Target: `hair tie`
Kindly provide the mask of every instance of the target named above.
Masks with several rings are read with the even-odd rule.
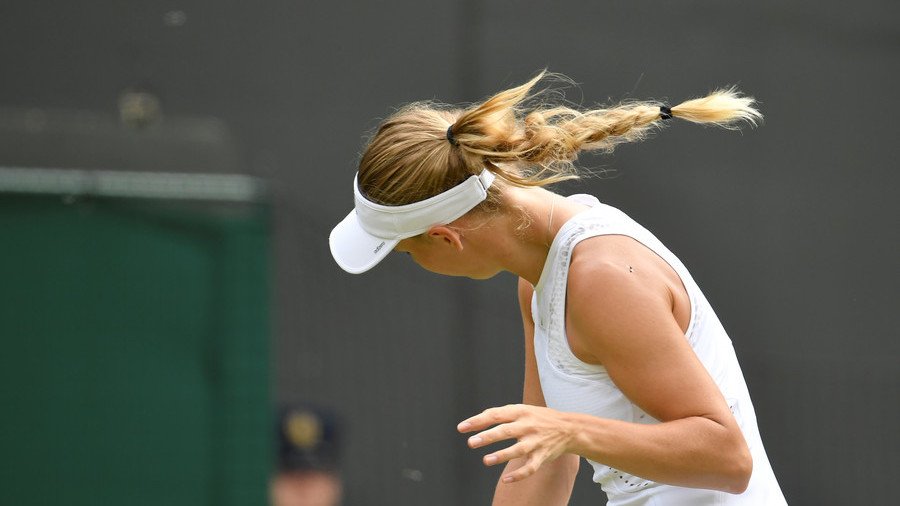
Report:
[[[451,124],[448,128],[446,132],[446,137],[449,142],[454,146],[458,146],[459,144],[457,140],[455,138],[452,131],[454,124]]]
[[[665,120],[672,119],[673,117],[672,111],[670,107],[666,106],[661,106],[659,107],[660,111],[660,119]]]

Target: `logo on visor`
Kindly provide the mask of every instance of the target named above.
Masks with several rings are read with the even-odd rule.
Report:
[[[385,243],[384,241],[383,241],[374,249],[373,254],[376,254],[384,247]]]

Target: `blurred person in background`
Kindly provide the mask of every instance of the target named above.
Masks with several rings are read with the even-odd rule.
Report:
[[[293,405],[281,407],[277,416],[277,469],[270,486],[270,498],[272,506],[339,506],[342,499],[342,483],[339,470],[339,427],[337,417],[330,411],[310,405]]]

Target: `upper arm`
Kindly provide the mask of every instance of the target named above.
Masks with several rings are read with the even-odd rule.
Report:
[[[656,419],[666,421],[696,416],[709,418],[724,426],[739,430],[720,391],[691,347],[672,313],[671,300],[663,283],[631,274],[622,263],[595,258],[591,261],[573,263],[569,278],[567,300],[568,331],[577,337],[579,343],[602,363],[615,383],[630,400]]]
[[[534,290],[532,285],[520,277],[518,284],[518,297],[523,325],[525,344],[525,369],[523,393],[523,403],[532,405],[545,406],[545,402],[540,383],[534,351],[533,337],[534,333],[534,324],[531,312],[531,303]]]

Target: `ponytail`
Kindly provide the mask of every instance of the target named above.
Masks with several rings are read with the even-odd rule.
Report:
[[[716,90],[704,97],[686,101],[671,107],[652,101],[632,101],[605,108],[582,110],[556,104],[552,100],[538,101],[546,95],[533,89],[548,73],[542,72],[526,83],[493,95],[485,101],[463,110],[428,102],[409,104],[384,121],[368,145],[360,161],[358,179],[360,190],[372,200],[387,205],[401,205],[419,201],[447,190],[486,167],[509,184],[526,187],[544,186],[579,177],[573,163],[581,151],[611,152],[618,144],[641,140],[668,119],[675,118],[737,130],[743,122],[755,126],[762,118],[751,97],[744,97],[733,87]],[[499,203],[498,184],[491,188],[491,202]]]
[[[669,107],[657,102],[643,101],[625,103],[610,107],[580,111],[566,106],[543,105],[528,111],[522,106],[533,94],[532,89],[546,74],[542,72],[523,85],[498,93],[486,101],[463,112],[452,127],[454,138],[467,161],[476,165],[482,162],[511,183],[522,186],[542,186],[577,177],[573,163],[581,151],[611,152],[618,144],[641,140],[655,128],[660,128],[664,119],[675,118],[737,130],[743,121],[754,127],[763,116],[753,107],[754,99],[742,96],[734,87],[717,90],[704,97],[691,100]]]

